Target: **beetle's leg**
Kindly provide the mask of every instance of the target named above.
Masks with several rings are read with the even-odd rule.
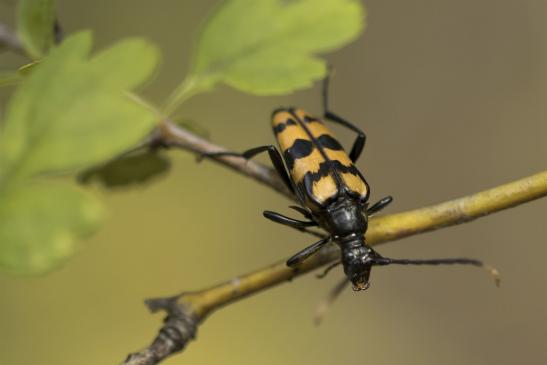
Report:
[[[266,145],[252,148],[242,153],[232,152],[215,152],[202,154],[201,157],[217,157],[226,156],[241,157],[246,159],[250,159],[256,155],[263,152],[268,152],[271,161],[275,169],[289,190],[290,190],[294,195],[295,191],[290,178],[287,171],[284,166],[283,159],[281,155],[275,146],[271,145]]]
[[[349,156],[352,162],[356,162],[360,155],[364,147],[366,140],[366,136],[364,132],[349,122],[343,119],[330,111],[326,111],[324,115],[325,118],[342,125],[357,133],[358,135],[355,141],[349,154]]]
[[[366,210],[367,215],[372,215],[378,212],[383,209],[393,201],[393,200],[392,196],[386,196],[368,208]]]
[[[364,147],[366,140],[366,136],[364,132],[350,122],[346,120],[334,113],[329,110],[328,105],[328,94],[330,75],[330,70],[323,82],[323,103],[324,117],[349,129],[357,133],[357,137],[354,143],[350,152],[349,156],[352,162],[355,162],[359,157]]]
[[[327,276],[330,271],[342,263],[342,261],[337,261],[330,265],[321,273],[316,275],[317,279],[321,279]]]
[[[313,220],[313,218],[310,212],[303,208],[299,206],[291,205],[293,206],[288,206],[292,209],[300,213],[306,217],[307,218],[311,220]]]
[[[317,252],[330,241],[331,237],[326,237],[308,247],[301,251],[296,254],[289,259],[286,264],[290,267],[293,267]]]
[[[296,229],[303,232],[313,235],[319,238],[325,238],[325,235],[317,231],[308,229],[307,227],[314,227],[319,225],[314,222],[305,222],[293,219],[274,212],[266,211],[263,214],[265,217],[277,223],[283,224]]]
[[[274,212],[270,211],[264,211],[263,213],[264,217],[273,221],[277,223],[300,229],[300,228],[313,227],[318,226],[317,222],[311,221],[302,221],[285,216],[279,213]]]

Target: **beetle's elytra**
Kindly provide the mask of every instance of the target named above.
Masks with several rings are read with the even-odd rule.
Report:
[[[369,191],[367,183],[337,140],[320,119],[312,117],[301,109],[283,108],[275,111],[272,116],[272,126],[284,160],[286,164],[299,196],[304,199],[303,203],[312,210],[320,210],[336,199],[341,194],[346,192],[361,201],[367,201]]]

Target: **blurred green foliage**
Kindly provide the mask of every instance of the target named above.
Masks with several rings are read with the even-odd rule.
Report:
[[[85,32],[70,37],[43,61],[15,94],[10,103],[2,135],[1,161],[4,170],[17,171],[17,175],[28,176],[39,173],[79,168],[102,161],[120,152],[143,137],[155,125],[155,115],[146,108],[130,100],[124,92],[143,82],[152,72],[158,60],[157,50],[148,43],[138,39],[123,41],[88,60],[88,55],[92,44],[91,33]]]
[[[89,234],[101,220],[101,209],[98,202],[74,187],[44,182],[34,183],[34,179],[44,174],[58,174],[99,165],[83,175],[82,181],[97,179],[106,186],[117,187],[150,181],[152,177],[166,172],[171,164],[163,157],[147,153],[128,156],[103,163],[136,145],[163,116],[155,107],[129,91],[148,79],[158,62],[158,52],[154,46],[140,39],[122,40],[92,58],[88,58],[92,42],[91,32],[83,32],[70,36],[55,48],[55,0],[24,0],[19,3],[18,31],[23,47],[31,59],[37,60],[26,72],[6,73],[0,80],[0,84],[12,84],[24,80],[10,102],[0,138],[0,199],[3,203],[0,213],[0,266],[13,272],[38,273],[51,269],[72,253],[77,239]],[[287,93],[308,86],[325,75],[326,62],[316,57],[315,53],[330,51],[355,39],[364,26],[364,8],[355,0],[296,1],[266,0],[231,0],[223,3],[206,23],[198,43],[192,69],[166,103],[166,113],[171,114],[185,100],[222,82],[252,94],[266,95]]]
[[[17,85],[23,81],[24,77],[29,75],[35,69],[33,68],[41,62],[39,61],[35,61],[24,65],[20,67],[16,70],[4,71],[0,71],[0,87],[7,86]]]
[[[272,0],[232,0],[224,3],[205,25],[197,46],[192,68],[188,77],[171,97],[166,108],[167,113],[173,112],[180,103],[190,95],[210,89],[218,82],[223,82],[239,90],[258,95],[268,95],[285,94],[295,90],[311,86],[312,82],[324,77],[326,70],[326,62],[315,56],[316,53],[330,51],[340,47],[355,39],[364,27],[364,9],[358,2],[351,0],[324,0],[320,2],[313,0],[290,1]]]
[[[79,181],[86,184],[96,181],[100,182],[103,186],[111,188],[125,188],[131,185],[137,185],[150,182],[154,178],[160,176],[168,172],[171,166],[171,161],[165,156],[156,151],[147,149],[133,152],[107,162],[106,164],[84,171],[79,177]]]
[[[137,86],[149,76],[158,61],[157,50],[148,43],[137,39],[125,40],[89,59],[88,55],[92,44],[91,33],[83,32],[70,37],[46,57],[16,92],[9,105],[0,140],[0,199],[3,203],[0,213],[0,265],[12,271],[21,272],[41,272],[55,266],[72,252],[75,239],[88,234],[100,221],[99,204],[84,193],[69,186],[62,187],[51,182],[34,184],[28,181],[41,175],[63,172],[100,162],[136,143],[155,125],[155,114],[129,99],[125,91]]]
[[[74,253],[76,240],[87,236],[93,232],[102,218],[104,212],[101,204],[94,197],[70,184],[63,183],[22,181],[8,189],[4,187],[0,193],[1,204],[0,211],[0,266],[10,272],[23,274],[44,272],[56,267],[65,259]]]

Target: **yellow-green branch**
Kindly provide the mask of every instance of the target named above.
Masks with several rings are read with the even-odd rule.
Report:
[[[530,201],[547,195],[547,171],[514,182],[468,196],[432,206],[371,219],[366,238],[368,244],[374,245],[437,229],[448,226],[464,223],[480,217]],[[321,254],[309,259],[296,270],[287,267],[284,261],[239,277],[214,287],[197,292],[183,295],[179,298],[179,302],[192,310],[194,314],[203,317],[213,310],[271,286],[284,282],[304,273],[317,268],[338,258],[338,250],[331,248]]]
[[[184,293],[175,297],[150,300],[148,304],[152,310],[165,310],[168,314],[166,321],[159,334],[151,345],[143,351],[130,355],[123,364],[128,365],[150,365],[158,363],[168,356],[181,350],[194,336],[198,325],[213,311],[264,289],[280,284],[335,260],[338,256],[338,250],[334,247],[329,247],[305,262],[296,269],[288,268],[283,261],[238,277],[224,283],[200,291]],[[533,200],[547,195],[547,171],[465,197],[432,206],[375,218],[371,220],[366,237],[368,243],[372,245],[395,240],[412,235],[467,222],[477,218]]]

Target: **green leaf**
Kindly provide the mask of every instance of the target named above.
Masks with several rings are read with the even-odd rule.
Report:
[[[9,104],[0,137],[0,267],[16,273],[37,273],[46,271],[58,265],[75,251],[77,239],[90,234],[97,226],[103,214],[101,206],[94,198],[71,186],[44,182],[36,182],[36,175],[57,173],[102,162],[140,142],[155,125],[157,114],[127,91],[142,83],[152,72],[158,60],[157,49],[141,39],[124,40],[92,58],[88,57],[93,39],[88,31],[67,38],[60,46],[55,48],[36,66],[31,66]]]
[[[18,12],[18,33],[21,41],[25,49],[32,58],[37,59],[42,58],[55,43],[55,36],[54,32],[56,0],[20,0]]]
[[[334,50],[356,39],[364,27],[365,10],[357,0],[227,0],[207,22],[198,43],[192,69],[190,75],[171,97],[166,107],[167,113],[172,113],[180,103],[190,95],[210,89],[218,82],[223,82],[245,92],[261,95],[283,94],[309,86],[316,80],[323,78],[326,72],[326,63],[317,54]]]
[[[76,239],[90,235],[100,222],[104,212],[101,205],[91,196],[69,185],[51,183],[33,183],[19,184],[3,190],[0,195],[0,267],[12,272],[29,274],[45,272],[59,265],[76,250]]]
[[[148,108],[136,102],[127,95],[127,90],[141,83],[150,75],[158,61],[158,54],[155,47],[140,39],[131,39],[120,42],[89,60],[88,55],[91,45],[91,33],[83,32],[68,38],[48,55],[23,83],[9,104],[3,133],[0,137],[0,165],[16,167],[19,174],[30,175],[45,172],[55,172],[97,164],[120,153],[135,144],[155,126],[156,114]]]
[[[94,181],[100,181],[105,187],[112,188],[125,188],[134,185],[141,185],[149,182],[154,179],[166,174],[171,167],[171,163],[169,159],[155,151],[147,150],[132,153],[113,160],[103,165],[86,170],[79,177],[79,181],[85,184],[88,184]]]

